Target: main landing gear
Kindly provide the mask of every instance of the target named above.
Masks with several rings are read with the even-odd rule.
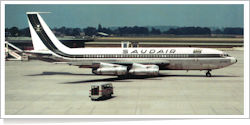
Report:
[[[212,70],[208,70],[206,74],[207,77],[211,77],[212,76],[210,72]]]

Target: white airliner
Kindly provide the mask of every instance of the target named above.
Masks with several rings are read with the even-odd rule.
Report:
[[[207,77],[211,77],[210,70],[226,67],[233,64],[237,62],[235,58],[230,56],[224,52],[213,49],[203,48],[69,48],[61,43],[56,37],[47,25],[38,12],[27,12],[28,21],[33,44],[34,48],[35,49],[29,52],[35,54],[41,58],[39,59],[46,61],[66,63],[70,65],[78,66],[81,68],[92,68],[92,73],[100,75],[115,75],[119,76],[136,75],[146,75],[155,76],[159,74],[159,70],[203,70],[207,71],[206,74]]]

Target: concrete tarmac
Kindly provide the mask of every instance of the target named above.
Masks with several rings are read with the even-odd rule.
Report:
[[[244,70],[243,66],[244,62],[243,53],[242,49],[235,51],[226,51],[232,56],[237,57],[238,63],[225,68],[211,71],[213,77],[205,77],[205,71],[161,71],[162,76],[156,77],[144,77],[120,80],[115,76],[99,76],[91,74],[91,69],[84,69],[73,66],[59,64],[55,64],[39,61],[6,61],[5,72],[5,114],[8,115],[244,115]],[[98,101],[90,101],[89,94],[90,85],[97,82],[112,82],[114,87],[114,96],[110,99]]]

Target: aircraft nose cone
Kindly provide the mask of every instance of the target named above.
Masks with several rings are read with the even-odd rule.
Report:
[[[231,58],[231,63],[233,63],[233,64],[237,62],[237,59],[235,58]]]

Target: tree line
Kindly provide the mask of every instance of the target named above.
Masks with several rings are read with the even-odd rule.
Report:
[[[82,28],[66,28],[68,27],[54,28],[52,30],[56,36],[83,36],[85,35],[90,36],[94,36],[101,32],[107,34],[115,36],[139,36],[160,35],[164,34],[169,35],[207,35],[216,34],[237,35],[244,35],[243,28],[235,27],[237,28],[231,27],[224,28],[222,29],[218,28],[214,30],[209,29],[211,28],[205,27],[185,27],[171,28],[166,31],[161,31],[160,29],[154,28],[142,27],[138,26],[128,27],[129,26],[119,27],[114,29],[108,28],[103,27],[99,24],[97,28],[93,27]],[[20,29],[16,27],[11,27],[13,28],[6,28],[5,31],[5,36],[8,37],[29,36],[30,36],[30,33],[29,28],[26,28]]]

